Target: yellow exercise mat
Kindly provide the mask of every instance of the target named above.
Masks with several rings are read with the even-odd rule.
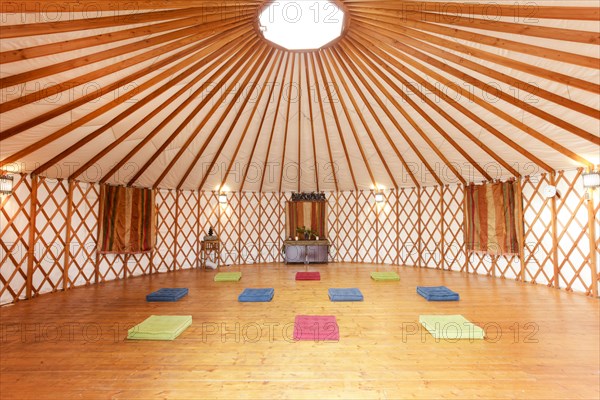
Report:
[[[427,329],[434,338],[439,339],[484,339],[485,335],[483,329],[469,321],[461,315],[419,315],[419,321],[425,329]]]
[[[192,324],[192,316],[164,316],[152,315],[141,323],[128,330],[128,334],[127,339],[142,340],[173,340]]]

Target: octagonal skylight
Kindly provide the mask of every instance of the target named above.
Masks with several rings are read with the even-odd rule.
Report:
[[[289,50],[301,50],[318,49],[338,38],[342,33],[344,26],[344,12],[334,1],[305,0],[279,0],[270,2],[265,6],[259,16],[259,27],[265,38],[270,41]]]

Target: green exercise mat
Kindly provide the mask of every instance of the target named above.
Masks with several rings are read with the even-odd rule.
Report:
[[[241,272],[220,272],[222,273],[217,273],[214,278],[214,281],[217,282],[240,281],[242,274]]]
[[[371,272],[371,278],[377,281],[399,281],[400,279],[399,275],[395,272]]]
[[[128,334],[127,339],[142,340],[174,340],[186,329],[192,324],[192,316],[188,315],[184,316],[166,316],[152,315],[141,323],[128,330]]]
[[[425,329],[429,331],[434,338],[439,339],[484,339],[485,334],[483,329],[467,320],[466,318],[461,315],[420,315],[419,321]]]

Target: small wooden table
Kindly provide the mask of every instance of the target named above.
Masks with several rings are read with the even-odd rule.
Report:
[[[201,268],[206,270],[206,260],[211,253],[216,253],[216,258],[217,266],[219,265],[220,251],[220,240],[209,240],[205,241],[201,241]]]

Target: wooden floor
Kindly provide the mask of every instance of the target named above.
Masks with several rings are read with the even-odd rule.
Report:
[[[454,272],[360,264],[334,264],[308,267],[271,264],[226,268],[244,273],[240,283],[214,283],[214,271],[189,270],[112,282],[49,295],[1,308],[0,395],[2,399],[138,398],[309,399],[338,398],[428,399],[445,398],[598,399],[600,395],[599,300],[538,286]],[[487,329],[487,341],[437,342],[417,324],[420,314],[459,314]],[[125,341],[127,329],[153,314],[193,316],[193,325],[173,342]],[[296,314],[336,315],[340,330],[340,342],[292,342],[293,321]],[[461,302],[429,303],[415,293],[415,285],[445,285],[461,293]],[[161,287],[189,287],[189,295],[177,303],[147,303],[144,295]],[[237,303],[237,297],[244,287],[275,287],[275,297],[271,303]],[[364,303],[331,303],[326,292],[329,287],[359,287],[365,296]],[[399,282],[374,282],[368,277],[371,271],[396,270],[402,278]],[[295,282],[295,271],[319,270],[323,279],[319,282]]]

